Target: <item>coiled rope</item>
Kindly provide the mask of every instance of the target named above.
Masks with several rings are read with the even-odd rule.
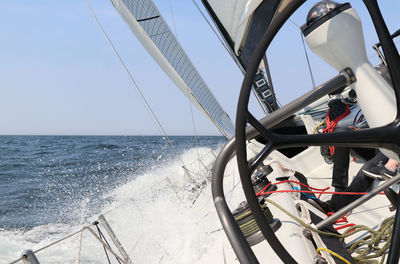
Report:
[[[248,221],[245,219],[253,213],[250,210],[246,211],[246,212],[235,217],[235,219],[239,226],[244,236],[247,237],[253,234],[259,230],[259,228],[254,218],[248,219]],[[266,204],[265,203],[260,206],[262,209],[265,219],[267,222],[271,222],[273,218],[273,216]]]
[[[344,239],[357,233],[367,231],[369,235],[357,241],[347,248],[350,254],[359,254],[355,257],[353,257],[354,263],[383,263],[386,253],[390,246],[394,221],[393,217],[385,218],[377,230],[375,230],[364,225],[355,225],[348,228],[342,235],[329,232],[322,231],[309,224],[306,223],[299,218],[295,216],[278,204],[271,200],[266,198],[265,201],[273,205],[301,225],[306,228],[321,235],[329,236],[338,238],[340,242],[344,243]],[[380,262],[377,260],[373,260],[373,258],[378,258],[381,257]],[[385,243],[382,247],[378,247],[381,243]]]
[[[359,255],[353,259],[359,263],[372,263],[370,262],[378,263],[378,260],[370,260],[374,258],[382,257],[379,263],[383,263],[386,253],[389,250],[392,238],[392,235],[394,220],[393,216],[382,221],[380,227],[376,230],[368,229],[370,235],[364,238],[359,240],[351,245],[348,249],[349,252],[358,254]],[[365,228],[354,226],[361,229],[358,231],[364,231]],[[351,228],[349,228],[344,234],[351,232]],[[380,243],[384,243],[383,246],[379,247]]]

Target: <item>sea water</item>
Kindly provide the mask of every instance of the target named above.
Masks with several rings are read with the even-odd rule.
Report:
[[[198,138],[182,136],[176,136],[168,138],[156,136],[0,136],[0,263],[8,263],[19,258],[22,251],[26,249],[36,250],[46,246],[91,224],[103,214],[133,262],[134,263],[205,263],[211,261],[223,261],[221,247],[214,235],[221,230],[212,203],[208,180],[213,162],[218,150],[225,141],[222,137],[203,136]],[[37,253],[37,258],[42,263],[108,263],[103,247],[89,230],[80,233]],[[111,263],[117,263],[112,254],[108,253]],[[96,226],[90,227],[97,232]],[[103,233],[104,228],[99,225]]]

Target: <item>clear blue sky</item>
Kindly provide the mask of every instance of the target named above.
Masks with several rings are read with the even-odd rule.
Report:
[[[0,2],[0,27],[2,38],[0,42],[0,134],[108,134],[131,135],[161,134],[158,129],[91,15],[83,0],[5,0]],[[168,133],[173,135],[194,134],[189,102],[158,67],[132,34],[108,0],[89,0],[91,5]],[[206,24],[190,0],[170,0],[172,6],[179,40],[220,103],[234,121],[238,94],[242,79],[241,73]],[[312,88],[298,29],[289,21],[274,41],[268,54],[275,87],[281,103],[286,104]],[[378,62],[370,46],[377,41],[371,22],[360,0],[352,1],[363,22],[367,51],[373,62]],[[381,6],[391,32],[400,27],[400,1],[382,1]],[[309,52],[317,85],[337,73]],[[194,108],[194,117],[199,134],[219,134],[210,122]],[[167,22],[173,24],[168,0],[155,0],[156,4]],[[294,15],[293,20],[299,25],[303,24],[308,10],[316,1],[309,1]],[[258,116],[260,111],[251,107]]]

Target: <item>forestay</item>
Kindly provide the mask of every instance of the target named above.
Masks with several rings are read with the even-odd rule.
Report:
[[[234,134],[234,129],[233,124],[230,118],[222,108],[201,77],[180,45],[154,4],[151,0],[111,0],[114,6],[128,25],[131,30],[157,63],[182,92],[214,123],[224,136],[230,139]]]

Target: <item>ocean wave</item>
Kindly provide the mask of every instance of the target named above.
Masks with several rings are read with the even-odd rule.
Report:
[[[90,199],[99,199],[94,197],[81,199],[81,203],[74,201],[67,201],[71,206],[67,206],[70,216],[74,214],[76,219],[86,219],[85,224],[90,224],[100,212],[104,214],[123,245],[132,258],[138,263],[156,263],[161,260],[167,263],[204,263],[205,256],[215,249],[209,246],[216,243],[215,237],[207,235],[207,230],[217,229],[218,223],[217,218],[205,217],[207,213],[214,209],[210,200],[209,186],[202,186],[207,189],[198,193],[187,187],[195,181],[206,181],[205,176],[197,180],[198,175],[206,175],[208,163],[213,161],[215,155],[210,148],[193,148],[185,150],[180,158],[171,159],[166,162],[152,164],[145,172],[136,175],[124,183],[116,186],[101,196],[98,210],[90,206]],[[37,249],[81,228],[82,224],[68,224],[51,223],[44,225],[37,226],[28,230],[16,229],[8,230],[0,228],[0,259],[11,261],[19,256],[22,250],[29,248]],[[78,235],[58,245],[38,254],[39,261],[50,263],[73,263],[76,258]],[[84,236],[81,261],[85,263],[107,263],[101,245],[87,231]],[[194,175],[188,176],[182,167],[181,160]],[[151,247],[151,254],[147,253]],[[193,177],[190,181],[187,177]],[[193,202],[198,195],[197,201]],[[172,252],[182,252],[177,254]]]
[[[156,262],[179,263],[197,262],[203,258],[203,245],[193,239],[207,243],[214,243],[203,232],[211,227],[218,218],[196,225],[208,210],[210,194],[205,188],[193,205],[193,200],[198,195],[196,186],[209,187],[202,185],[215,157],[213,150],[222,139],[206,139],[209,146],[196,148],[191,138],[183,137],[175,140],[178,158],[161,137],[40,137],[35,144],[40,150],[29,145],[26,150],[16,148],[26,156],[15,155],[11,160],[3,159],[6,165],[16,165],[15,169],[8,170],[10,179],[4,186],[16,195],[11,208],[7,208],[7,219],[0,213],[0,257],[7,262],[19,257],[23,249],[37,249],[81,228],[83,224],[91,224],[101,212],[105,215],[128,252],[137,263],[152,263]],[[46,263],[75,263],[78,237],[74,237],[38,255],[39,261]],[[83,235],[82,263],[107,263],[102,246],[87,232]],[[185,250],[184,254],[175,256],[169,253],[179,248]],[[153,248],[152,255],[143,253],[149,248]],[[189,245],[197,245],[197,249],[186,249]],[[205,207],[197,212],[192,211],[198,207]],[[28,188],[25,194],[17,192],[25,192],[21,186]],[[37,154],[49,150],[50,154]],[[21,170],[20,164],[27,165]],[[7,206],[7,201],[5,200],[2,206]],[[30,188],[36,192],[30,194]],[[187,171],[182,168],[183,163]],[[207,226],[207,222],[213,223]]]

